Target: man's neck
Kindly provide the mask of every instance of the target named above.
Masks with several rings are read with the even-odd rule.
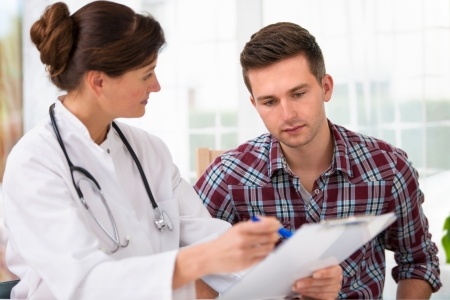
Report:
[[[291,148],[281,145],[288,165],[293,173],[300,178],[300,180],[305,188],[310,192],[312,191],[315,180],[331,165],[334,148],[334,140],[328,126],[328,124],[316,139],[311,144],[296,148]]]

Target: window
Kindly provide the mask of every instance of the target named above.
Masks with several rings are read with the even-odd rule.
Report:
[[[244,0],[121,0],[138,11],[147,10],[160,21],[166,33],[167,45],[159,58],[156,71],[162,86],[161,92],[151,95],[146,115],[142,118],[127,121],[161,137],[167,144],[183,177],[193,182],[195,174],[194,151],[196,147],[230,148],[267,131],[248,100],[249,96],[242,79],[239,63],[239,54],[252,33],[267,24],[280,21],[292,21],[308,29],[317,39],[324,54],[328,73],[334,77],[335,88],[332,100],[326,104],[328,117],[335,123],[385,140],[405,150],[420,173],[422,182],[431,177],[435,184],[429,184],[427,203],[444,204],[443,188],[447,187],[438,180],[450,173],[450,159],[448,153],[450,146],[450,3],[446,0],[425,1],[421,0]],[[26,132],[47,115],[48,107],[55,100],[58,93],[48,80],[36,50],[29,39],[29,28],[51,1],[24,0],[23,36],[24,70],[24,123]],[[68,0],[72,12],[90,1]],[[438,225],[433,233],[434,241],[439,244]]]

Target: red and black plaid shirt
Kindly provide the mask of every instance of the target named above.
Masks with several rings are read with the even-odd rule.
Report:
[[[377,215],[394,211],[398,220],[386,230],[361,248],[341,264],[344,272],[344,278],[340,298],[376,299],[382,298],[385,276],[385,249],[393,251],[398,265],[392,270],[392,277],[397,281],[410,278],[422,279],[428,282],[435,292],[441,287],[437,249],[428,230],[428,222],[421,207],[425,197],[418,186],[418,174],[404,152],[383,141],[347,130],[348,129],[329,123],[335,143],[334,156],[331,166],[315,181],[315,186],[312,194],[302,194],[300,180],[290,170],[285,161],[278,141],[269,134],[264,134],[224,154],[213,162],[196,184],[195,188],[212,215],[232,223],[248,220],[252,215],[267,215],[276,216],[285,227],[293,231],[305,223],[318,222],[325,219],[343,218],[355,215]]]

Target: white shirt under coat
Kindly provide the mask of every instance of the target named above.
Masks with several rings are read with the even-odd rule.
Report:
[[[93,142],[86,127],[57,100],[55,112],[56,121],[69,156],[74,165],[83,167],[93,175],[100,185],[117,224],[121,241],[128,235],[130,239],[129,246],[111,254],[104,253],[101,248],[112,249],[112,244],[98,228],[82,205],[73,186],[68,164],[58,143],[49,118],[46,122],[27,133],[17,144],[9,155],[3,182],[5,223],[9,240],[7,247],[7,264],[10,270],[21,278],[21,282],[13,289],[13,298],[43,299],[195,299],[194,284],[189,284],[172,292],[172,281],[175,260],[179,247],[214,237],[230,227],[228,223],[211,217],[189,183],[182,179],[166,145],[158,138],[144,131],[120,122],[116,122],[139,158],[156,201],[161,209],[167,212],[173,224],[173,231],[159,232],[154,225],[154,212],[135,163],[115,130],[111,127],[105,140],[100,146]],[[110,219],[93,205],[94,212],[101,223],[109,226]]]

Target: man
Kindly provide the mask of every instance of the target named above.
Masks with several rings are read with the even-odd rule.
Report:
[[[397,298],[428,298],[441,287],[436,245],[431,241],[427,220],[421,208],[424,197],[418,185],[418,174],[407,157],[405,152],[381,140],[350,131],[331,122],[325,114],[325,103],[331,100],[334,79],[326,73],[322,52],[314,37],[304,28],[292,23],[278,23],[267,26],[253,35],[242,51],[240,59],[245,83],[250,93],[250,99],[269,132],[245,143],[217,158],[198,181],[195,188],[212,215],[233,223],[249,219],[252,215],[275,215],[286,228],[292,231],[306,223],[318,222],[324,219],[344,218],[354,215],[377,215],[394,211],[398,220],[384,232],[358,250],[341,264],[344,276],[339,298],[375,299],[381,298],[385,279],[385,249],[393,251],[398,265],[392,271],[392,275],[398,283]]]

